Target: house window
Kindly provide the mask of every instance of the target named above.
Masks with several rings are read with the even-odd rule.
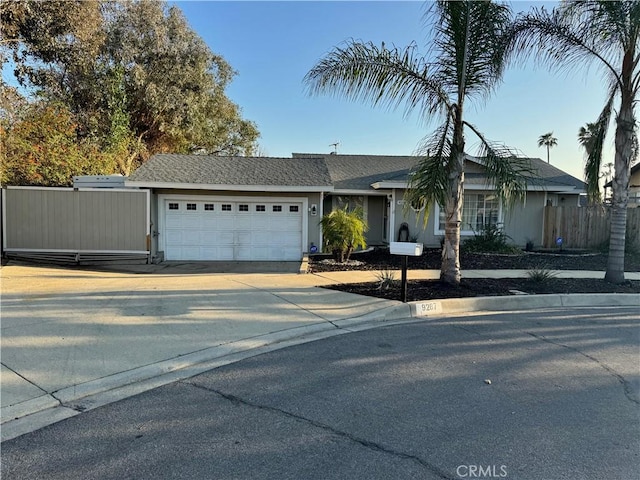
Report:
[[[169,203],[169,210],[178,210],[179,208],[179,204],[177,203]]]
[[[247,204],[240,204],[239,207],[239,211],[242,212],[248,212],[249,210],[249,205]]]
[[[205,204],[204,207],[205,211],[213,211],[214,209],[214,204]]]
[[[293,213],[299,211],[299,206],[295,205],[291,205],[290,207],[289,205],[289,211]]]
[[[194,203],[187,203],[186,209],[188,210],[195,211],[197,208],[196,204]]]
[[[342,195],[333,195],[333,209],[343,209],[346,207],[349,211],[353,211],[357,209],[364,210],[364,196]]]
[[[264,205],[256,205],[256,211],[259,212],[265,212],[266,210],[266,206]]]
[[[282,212],[282,206],[280,205],[273,205],[273,212]]]
[[[231,204],[222,204],[222,206],[221,210],[224,211],[230,211],[232,210],[231,206],[232,208]]]
[[[462,211],[461,231],[466,232],[478,232],[485,226],[498,224],[500,221],[500,202],[498,198],[495,194],[477,194],[465,193]],[[444,208],[439,207],[439,222],[438,229],[443,233],[445,229],[445,215]]]

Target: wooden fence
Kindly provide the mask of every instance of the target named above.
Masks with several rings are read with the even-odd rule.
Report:
[[[543,248],[556,248],[556,240],[560,237],[563,241],[563,247],[581,249],[600,247],[608,242],[610,229],[610,208],[605,206],[597,206],[579,207],[575,206],[565,207],[545,206],[544,213]],[[640,208],[628,208],[627,213],[627,239],[633,242],[640,249]]]

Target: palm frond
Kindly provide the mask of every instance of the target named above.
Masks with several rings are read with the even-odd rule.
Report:
[[[441,113],[449,108],[449,97],[440,85],[440,78],[432,73],[434,67],[417,55],[415,43],[403,49],[396,48],[388,49],[383,43],[380,48],[370,42],[366,43],[350,40],[341,47],[337,47],[320,60],[303,78],[310,94],[328,94],[340,95],[352,100],[361,100],[393,109],[405,104],[405,116],[418,107],[422,118]]]
[[[599,184],[602,161],[602,156],[606,135],[609,128],[610,121],[613,110],[614,101],[618,91],[617,84],[613,82],[609,89],[607,101],[594,125],[594,129],[590,145],[590,149],[587,153],[585,162],[584,173],[587,186],[587,194],[591,202],[598,201],[600,197],[600,189]]]
[[[408,187],[404,192],[405,214],[412,205],[424,206],[424,210],[422,210],[423,222],[426,223],[432,207],[436,203],[441,205],[445,204],[449,186],[449,175],[451,167],[451,140],[453,133],[453,123],[449,115],[444,123],[430,135],[425,138],[415,153],[422,158],[411,173]]]
[[[618,39],[602,33],[608,31],[603,25],[608,20],[594,10],[601,2],[567,2],[567,7],[557,8],[550,12],[543,7],[521,15],[517,18],[507,35],[508,39],[506,47],[508,56],[516,56],[525,62],[532,54],[540,62],[553,69],[569,71],[577,66],[588,65],[594,60],[602,67],[615,76],[616,80],[620,82],[619,73],[614,64],[620,44],[614,41]],[[602,2],[602,3],[621,4],[626,2]]]
[[[496,194],[507,207],[513,206],[517,201],[524,200],[529,181],[534,178],[536,173],[531,164],[530,159],[519,156],[516,150],[501,143],[487,140],[481,132],[471,124],[465,121],[465,126],[472,130],[481,143],[478,154],[483,160],[486,173],[486,183],[494,189]]]
[[[502,39],[511,22],[511,10],[507,5],[494,2],[466,0],[453,2],[440,0],[430,10],[430,22],[436,31],[435,40],[439,69],[443,84],[447,85],[450,95],[457,95],[460,102],[462,98],[475,96],[484,97],[491,93],[501,78],[505,65],[505,57]]]

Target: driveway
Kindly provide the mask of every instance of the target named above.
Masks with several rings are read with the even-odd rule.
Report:
[[[219,478],[338,479],[457,479],[480,478],[532,479],[633,479],[640,470],[640,357],[640,327],[637,307],[541,309],[533,312],[476,314],[371,329],[283,349],[231,364],[94,410],[2,444],[2,478],[93,479]]]
[[[322,330],[335,329],[334,323],[344,319],[393,310],[399,303],[337,292],[315,287],[334,282],[328,277],[290,273],[211,273],[212,267],[197,263],[131,267],[126,271],[52,268],[12,265],[2,267],[2,323],[1,328],[2,370],[1,397],[3,422],[62,404],[70,404],[82,397],[177,370],[192,364]],[[159,269],[163,274],[148,275],[152,268]],[[4,424],[3,439],[11,430]]]

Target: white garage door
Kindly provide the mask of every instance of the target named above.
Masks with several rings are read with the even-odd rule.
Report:
[[[164,199],[164,244],[165,260],[259,260],[274,261],[299,260],[302,256],[302,203],[276,200],[267,202],[244,201],[190,200],[180,200]]]

